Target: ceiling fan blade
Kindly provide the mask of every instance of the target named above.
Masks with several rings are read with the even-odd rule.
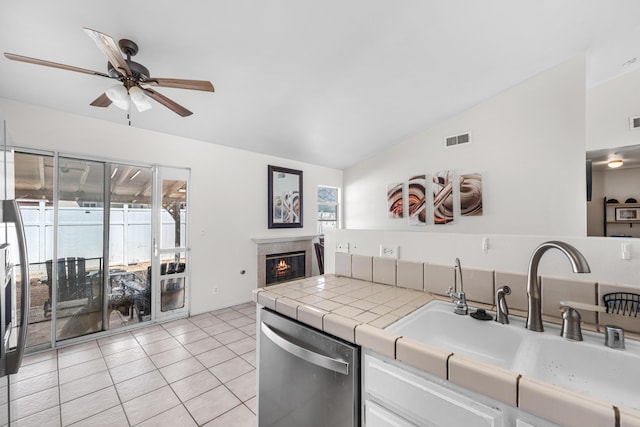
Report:
[[[143,91],[150,97],[179,115],[183,117],[189,116],[193,114],[193,113],[165,96],[149,88],[143,88]]]
[[[90,105],[92,106],[99,107],[108,107],[113,102],[107,97],[106,93],[102,93],[99,97],[94,100]]]
[[[203,91],[214,92],[214,87],[210,81],[198,80],[181,79],[169,78],[163,78],[151,77],[146,79],[143,83],[161,87],[165,87],[185,89],[198,90]]]
[[[103,52],[115,69],[125,76],[131,76],[131,72],[127,63],[122,55],[118,46],[111,36],[85,27],[83,29],[91,39],[95,42],[99,49]]]
[[[4,56],[8,59],[16,61],[57,68],[72,71],[93,75],[101,76],[109,78],[113,78],[110,75],[96,71],[54,62],[10,53],[5,52]]]

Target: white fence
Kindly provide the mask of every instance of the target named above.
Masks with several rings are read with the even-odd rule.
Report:
[[[152,252],[152,209],[132,208],[125,205],[121,208],[111,208],[110,216],[109,265],[126,265],[150,261]],[[103,248],[103,208],[60,207],[58,211],[59,217],[58,246],[57,258],[70,257],[101,258]],[[25,227],[29,260],[29,264],[42,263],[53,258],[54,209],[42,202],[37,206],[21,206],[20,209]],[[175,223],[170,214],[163,210],[162,214],[161,241],[162,247],[175,247]],[[186,230],[184,209],[181,213],[181,246],[185,246]],[[9,233],[11,245],[16,245],[14,233]],[[17,264],[17,250],[12,250],[12,256]]]

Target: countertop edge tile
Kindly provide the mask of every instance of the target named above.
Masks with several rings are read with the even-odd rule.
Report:
[[[275,311],[276,307],[276,300],[279,297],[267,291],[262,291],[257,294],[257,298],[258,300],[257,302],[263,306]]]
[[[355,343],[368,348],[385,356],[395,359],[395,348],[396,342],[400,335],[365,324],[361,324],[356,327],[355,332]]]
[[[590,396],[536,380],[522,375],[519,384],[519,398],[518,407],[531,414],[568,427],[615,426],[615,413],[613,405],[605,401]]]
[[[632,408],[619,407],[620,417],[620,427],[640,427],[640,410],[630,409]]]
[[[323,330],[323,318],[328,312],[317,308],[305,305],[299,305],[297,309],[297,320],[319,330]]]
[[[396,343],[396,360],[400,361],[420,370],[430,373],[442,379],[447,380],[447,360],[452,353],[448,351],[440,349],[410,338],[400,337]]]
[[[519,373],[494,365],[482,362],[466,357],[454,354],[448,360],[448,370],[449,376],[448,380],[452,383],[495,399],[503,402],[515,407],[517,406],[517,390]]]
[[[355,328],[363,323],[350,319],[334,313],[328,313],[323,318],[323,331],[330,334],[350,342],[355,342]]]
[[[257,303],[258,303],[258,297],[259,293],[263,291],[265,289],[261,288],[257,288],[252,290],[252,300]]]
[[[275,308],[277,312],[291,318],[297,319],[297,309],[300,304],[293,300],[285,297],[281,297],[276,299]]]

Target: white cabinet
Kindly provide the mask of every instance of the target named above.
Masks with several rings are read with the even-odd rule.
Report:
[[[362,357],[362,411],[365,427],[406,427],[410,426],[433,427],[556,427],[556,425],[501,402],[452,384],[446,381],[363,348]]]
[[[386,361],[367,354],[364,358],[365,423],[368,427],[381,426],[407,426],[412,425],[429,426],[466,427],[473,426],[499,427],[504,426],[502,413],[499,409],[485,405],[435,382],[414,374]]]

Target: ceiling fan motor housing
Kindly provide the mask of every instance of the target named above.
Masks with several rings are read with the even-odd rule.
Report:
[[[141,64],[131,60],[127,59],[126,61],[131,71],[133,80],[138,82],[142,82],[150,77],[150,73],[148,69]],[[108,71],[109,75],[115,78],[123,78],[122,74],[116,70],[110,62],[108,62]]]
[[[137,54],[139,49],[137,44],[131,40],[127,39],[121,39],[118,43],[121,50],[126,56],[126,62],[130,69],[132,74],[133,80],[137,82],[142,82],[150,77],[150,72],[145,66],[129,59]],[[108,61],[108,72],[112,77],[117,78],[122,77],[121,73],[117,71],[113,65]]]

